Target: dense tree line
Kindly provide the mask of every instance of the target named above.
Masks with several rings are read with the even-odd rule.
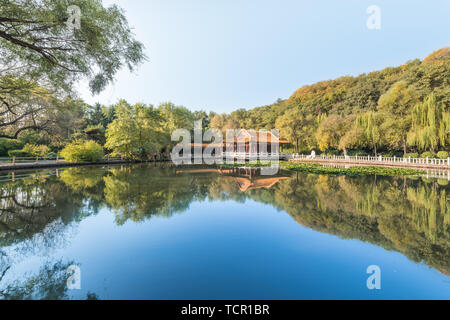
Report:
[[[409,151],[420,152],[428,151],[449,150],[450,138],[450,48],[443,48],[433,53],[422,61],[416,59],[398,67],[390,67],[383,70],[360,75],[356,77],[346,76],[333,80],[320,82],[300,88],[288,100],[279,100],[274,104],[249,110],[238,110],[228,115],[218,115],[211,119],[211,125],[224,129],[240,127],[258,129],[279,129],[283,137],[290,140],[296,152],[315,149],[330,153],[344,153],[350,150],[356,150],[363,154],[380,152],[392,154],[405,154]]]

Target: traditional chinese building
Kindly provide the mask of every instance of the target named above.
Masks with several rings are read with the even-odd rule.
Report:
[[[245,129],[241,129],[237,135],[235,135],[233,139],[229,140],[225,137],[222,145],[211,143],[212,144],[205,143],[201,144],[202,150],[208,146],[218,148],[220,148],[222,153],[231,152],[236,153],[255,154],[255,155],[263,153],[280,153],[285,145],[289,144],[289,141],[279,139],[279,138],[269,131],[254,131],[252,138],[252,133]],[[194,144],[193,142],[192,147],[199,147],[199,144]],[[276,151],[271,149],[276,148]]]

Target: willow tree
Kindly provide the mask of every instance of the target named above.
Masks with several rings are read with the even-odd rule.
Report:
[[[23,108],[24,104],[29,103],[29,97],[35,97],[36,88],[43,88],[52,94],[65,95],[72,93],[78,80],[88,80],[91,93],[98,93],[114,80],[115,75],[123,66],[131,70],[146,59],[143,44],[135,40],[134,36],[122,10],[118,6],[103,7],[101,0],[0,0],[0,117],[0,126],[11,131],[9,125],[12,120],[16,130],[7,133],[13,138],[26,129],[43,129],[46,121],[34,121],[42,116],[42,107],[37,103],[31,108]]]
[[[431,152],[435,152],[437,148],[442,147],[443,148],[449,145],[450,119],[450,114],[442,103],[438,103],[434,94],[430,94],[422,103],[416,104],[412,111],[412,127],[407,137],[408,145],[416,148],[421,151],[430,150]]]
[[[407,135],[411,127],[411,109],[417,101],[416,95],[413,89],[409,87],[406,81],[399,81],[393,85],[386,93],[381,96],[378,102],[377,110],[383,114],[383,122],[382,126],[385,133],[386,141],[390,148],[396,150],[402,148],[405,155],[407,152]]]
[[[379,115],[373,111],[369,111],[361,115],[356,118],[356,127],[361,129],[365,142],[366,146],[373,148],[374,154],[377,157],[377,147],[380,145],[382,137],[380,126],[381,119]]]

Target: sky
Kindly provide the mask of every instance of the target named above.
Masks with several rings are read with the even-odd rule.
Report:
[[[104,5],[118,4],[123,9],[137,39],[145,44],[148,60],[132,73],[125,69],[118,73],[115,82],[98,95],[92,97],[85,80],[79,84],[80,96],[88,103],[112,104],[123,98],[132,103],[142,102],[155,105],[169,101],[192,109],[228,113],[240,108],[248,109],[273,103],[279,98],[285,99],[302,86],[347,75],[356,75],[399,65],[416,58],[422,59],[435,50],[450,45],[450,0],[307,0],[119,0],[103,0]],[[380,29],[369,29],[366,24],[371,15],[366,12],[370,5],[377,5],[380,9]]]

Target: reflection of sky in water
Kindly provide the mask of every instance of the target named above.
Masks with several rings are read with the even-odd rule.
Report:
[[[104,205],[98,213],[66,226],[57,220],[47,227],[46,231],[30,240],[3,249],[14,262],[3,280],[1,287],[15,279],[23,279],[25,273],[35,273],[47,262],[74,262],[80,265],[82,274],[82,290],[68,291],[69,297],[85,299],[88,292],[96,293],[100,299],[291,299],[378,298],[387,299],[398,298],[427,299],[450,298],[450,277],[422,263],[416,264],[398,252],[386,250],[378,246],[357,240],[345,240],[329,234],[315,231],[300,225],[288,214],[271,206],[248,199],[243,202],[229,201],[193,201],[186,211],[168,217],[154,216],[140,222],[127,221],[122,227],[116,224],[114,214]],[[366,288],[366,268],[370,265],[380,265],[382,274],[381,291],[371,291]],[[59,228],[62,232],[51,232]]]
[[[356,240],[342,240],[334,236],[316,232],[298,225],[291,217],[268,206],[248,200],[244,204],[233,202],[194,202],[186,213],[168,218],[155,217],[144,223],[129,222],[122,226],[117,226],[108,210],[102,210],[98,216],[90,217],[81,222],[65,248],[55,249],[47,258],[29,257],[15,267],[14,275],[18,275],[25,271],[36,270],[47,260],[73,260],[80,264],[82,273],[82,291],[69,291],[70,296],[83,299],[88,292],[95,292],[101,299],[179,299],[190,298],[241,299],[378,298],[450,298],[450,287],[449,278],[422,264],[413,263],[399,253],[387,251],[379,247]],[[369,291],[366,287],[366,267],[373,264],[380,265],[382,272],[382,291]]]

